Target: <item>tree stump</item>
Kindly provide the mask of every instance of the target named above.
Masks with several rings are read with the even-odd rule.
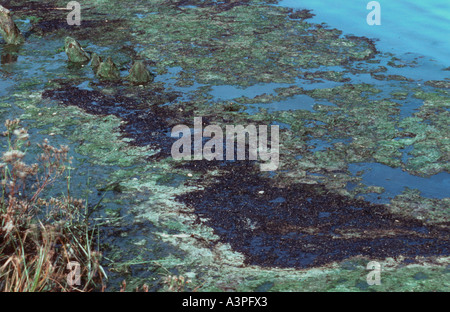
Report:
[[[129,76],[127,78],[131,83],[136,84],[146,84],[150,82],[153,82],[154,78],[154,77],[146,68],[143,62],[144,61],[138,60],[133,65],[129,72]]]
[[[84,50],[81,46],[75,39],[70,37],[66,37],[65,42],[65,51],[67,55],[70,62],[75,63],[85,63],[89,61],[90,59],[90,55],[86,52]]]
[[[16,45],[20,44],[24,42],[24,38],[19,30],[15,24],[10,14],[9,10],[0,5],[0,32],[3,38],[7,44],[11,44]]]

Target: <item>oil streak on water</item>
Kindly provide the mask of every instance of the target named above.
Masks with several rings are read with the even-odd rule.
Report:
[[[256,175],[251,167],[237,164],[226,168],[227,173],[216,182],[207,186],[204,190],[191,192],[177,197],[178,200],[194,208],[195,214],[206,222],[221,238],[222,242],[230,244],[233,249],[243,253],[246,257],[246,264],[274,267],[289,267],[306,268],[341,260],[362,254],[373,259],[402,255],[408,257],[449,254],[448,231],[423,224],[419,221],[390,215],[383,206],[378,206],[362,201],[351,200],[327,192],[319,185],[294,184],[284,187],[273,186],[273,180]],[[207,167],[212,165],[204,162],[197,162],[200,169],[202,164]],[[196,184],[201,181],[191,181]]]

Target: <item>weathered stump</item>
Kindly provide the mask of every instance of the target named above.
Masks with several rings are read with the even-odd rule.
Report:
[[[0,5],[0,32],[3,38],[7,44],[19,45],[24,42],[24,38],[12,18],[9,10]]]
[[[73,38],[69,37],[66,37],[65,42],[65,51],[67,55],[70,62],[75,63],[85,63],[89,61],[90,57],[88,53],[84,51],[80,44]]]
[[[135,62],[130,70],[129,75],[127,78],[131,83],[136,84],[146,84],[150,82],[153,82],[154,78],[154,75],[153,75],[148,71],[143,62],[144,61],[137,60],[139,61],[135,61]]]
[[[102,59],[98,54],[94,52],[91,56],[91,66],[94,72],[95,73],[96,73],[99,67],[102,62]]]
[[[98,69],[96,73],[97,77],[102,80],[119,80],[120,78],[120,72],[119,70],[114,63],[111,57],[107,57],[106,61],[100,63],[98,67]]]

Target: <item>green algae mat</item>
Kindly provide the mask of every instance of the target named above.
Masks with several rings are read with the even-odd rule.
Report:
[[[373,41],[308,21],[312,14],[279,6],[275,0],[218,1],[208,0],[90,1],[81,3],[81,26],[67,24],[66,1],[33,2],[4,1],[26,41],[15,47],[0,41],[0,115],[2,119],[20,118],[30,130],[31,139],[49,138],[52,143],[69,145],[74,158],[71,174],[73,192],[93,203],[101,203],[94,215],[100,226],[98,245],[103,257],[101,262],[108,275],[106,291],[118,291],[125,279],[128,291],[147,285],[151,291],[449,291],[450,142],[450,118],[449,71],[441,68],[429,76],[419,74],[426,65],[420,58],[404,59],[379,50]],[[194,128],[194,117],[202,117],[202,126],[253,125],[279,126],[279,165],[275,171],[261,171],[259,160],[178,160],[172,157],[172,129],[179,124]],[[369,283],[373,260],[380,265],[380,283]]]

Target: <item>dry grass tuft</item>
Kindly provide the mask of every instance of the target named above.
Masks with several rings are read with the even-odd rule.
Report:
[[[70,160],[68,156],[68,146],[52,147],[47,140],[38,146],[43,150],[36,163],[30,165],[25,163],[26,150],[30,145],[28,131],[20,126],[20,120],[7,120],[5,124],[6,130],[3,134],[7,144],[7,150],[3,152],[0,162],[0,186],[1,190],[0,203],[0,291],[15,292],[60,291],[91,291],[101,286],[106,275],[100,264],[101,254],[93,249],[96,228],[89,223],[86,203],[82,200],[72,198],[70,194],[70,176],[67,177],[67,194],[59,197],[46,199],[42,196],[45,189],[59,179],[63,178]],[[79,264],[80,281],[79,285],[70,273],[74,262]]]

